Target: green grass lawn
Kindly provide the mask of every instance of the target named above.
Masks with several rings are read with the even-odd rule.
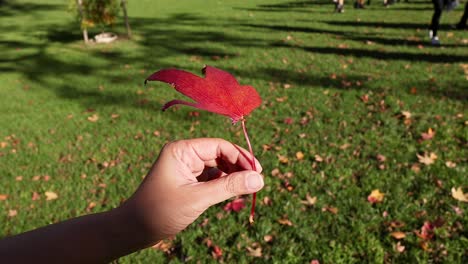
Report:
[[[163,144],[173,140],[198,137],[221,137],[245,146],[240,125],[232,126],[227,118],[204,112],[193,115],[194,109],[179,107],[162,113],[159,108],[168,100],[184,97],[163,83],[142,84],[145,78],[160,68],[176,67],[199,74],[204,64],[230,71],[243,84],[253,85],[263,97],[263,105],[249,116],[248,125],[255,152],[264,169],[266,187],[258,195],[256,225],[248,226],[248,207],[238,213],[225,212],[222,204],[212,207],[184,232],[164,244],[167,250],[147,249],[120,259],[118,263],[203,263],[214,262],[237,263],[307,263],[315,259],[323,263],[468,263],[467,204],[452,198],[452,187],[468,192],[467,169],[468,147],[468,32],[450,29],[461,17],[463,7],[442,15],[440,35],[442,47],[430,47],[426,29],[433,13],[431,1],[413,0],[386,7],[376,0],[366,10],[357,10],[347,1],[344,14],[334,14],[332,1],[257,0],[253,1],[177,0],[129,1],[130,22],[135,36],[133,40],[121,40],[108,45],[83,45],[78,25],[65,0],[32,1],[8,0],[0,3],[0,238],[80,215],[107,210],[116,206],[132,194],[151,165]],[[371,204],[366,198],[376,189],[385,194],[382,203]],[[418,237],[425,222],[436,226],[431,237]],[[422,164],[417,157],[437,155],[430,165]],[[217,259],[212,255],[215,244],[223,251]],[[122,20],[111,30],[123,34]],[[57,199],[47,200],[46,192],[57,193]],[[317,200],[305,204],[307,194]],[[436,134],[426,136],[430,128]]]

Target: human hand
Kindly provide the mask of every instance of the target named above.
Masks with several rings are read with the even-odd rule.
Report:
[[[250,156],[248,151],[222,139],[202,138],[200,139],[182,140],[167,144],[161,151],[159,156],[149,173],[132,197],[122,205],[122,209],[137,217],[137,222],[142,225],[152,243],[176,234],[181,231],[198,218],[198,216],[211,206],[234,196],[253,193],[259,191],[264,185],[263,179],[260,174],[262,167],[256,159],[256,171],[252,171],[249,160]]]

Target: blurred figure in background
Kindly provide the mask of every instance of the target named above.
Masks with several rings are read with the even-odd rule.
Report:
[[[335,12],[339,13],[343,13],[344,11],[344,0],[334,0],[335,6]]]
[[[467,29],[468,10],[468,0],[465,4],[464,12],[459,22],[456,26],[456,28],[461,30],[466,29]]]
[[[433,5],[434,7],[434,11],[429,29],[429,37],[431,40],[431,44],[435,46],[440,46],[440,41],[438,37],[438,30],[440,26],[440,19],[442,12],[444,8],[448,11],[449,11],[453,10],[458,4],[458,0],[432,0]]]

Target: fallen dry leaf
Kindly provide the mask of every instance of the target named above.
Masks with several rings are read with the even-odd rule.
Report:
[[[311,206],[315,205],[316,201],[317,201],[317,197],[316,196],[312,197],[311,197],[308,192],[306,195],[306,200],[302,200],[301,203],[307,205],[307,206]]]
[[[287,156],[284,156],[279,154],[276,156],[278,156],[278,160],[281,162],[279,163],[286,164],[290,161],[289,160]]]
[[[385,162],[386,161],[386,157],[385,156],[381,154],[377,154],[376,159],[380,162]]]
[[[333,214],[337,214],[339,210],[337,207],[333,207],[327,206],[328,207],[323,207],[322,210],[324,212],[326,211],[331,213]]]
[[[459,201],[466,202],[468,202],[468,194],[463,193],[463,191],[461,187],[458,187],[457,190],[454,186],[451,190],[452,196],[455,199]]]
[[[404,118],[406,119],[410,119],[412,115],[411,112],[407,111],[402,111],[401,113]]]
[[[274,237],[271,235],[265,235],[264,237],[264,241],[268,243],[273,241]]]
[[[0,194],[0,201],[5,201],[8,197],[8,195],[6,194]]]
[[[402,245],[400,241],[398,241],[395,247],[395,250],[400,253],[404,252],[405,248],[406,247]]]
[[[0,142],[0,148],[5,148],[9,145],[8,144],[7,142]]]
[[[300,152],[296,152],[296,158],[299,160],[303,160],[304,159],[304,155],[303,152],[299,151]]]
[[[427,132],[425,132],[421,133],[421,136],[422,140],[431,140],[435,135],[435,131],[432,130],[432,128],[429,128]]]
[[[90,116],[87,118],[88,121],[93,122],[97,122],[99,120],[99,116],[96,114],[94,114]]]
[[[218,259],[222,257],[223,253],[222,249],[217,245],[214,245],[212,248],[212,252],[211,252],[214,259]]]
[[[430,165],[434,163],[437,158],[437,155],[433,152],[429,153],[429,154],[425,152],[423,155],[416,154],[420,163],[427,165]]]
[[[285,217],[286,218],[279,219],[278,222],[282,225],[293,226],[292,222],[290,220]]]
[[[456,167],[456,163],[455,163],[451,161],[446,161],[445,164],[448,168],[455,168]]]
[[[153,246],[152,247],[153,249],[161,251],[165,253],[170,253],[173,247],[173,240],[171,239],[166,239],[159,242]]]
[[[12,217],[16,216],[18,212],[16,211],[18,210],[9,210],[8,212],[8,216],[11,217]]]
[[[259,246],[255,247],[257,248],[252,248],[248,246],[246,248],[248,252],[248,255],[254,257],[262,257],[262,248]]]
[[[33,192],[32,195],[31,200],[34,201],[35,201],[40,199],[40,196],[38,192]]]
[[[371,193],[367,198],[368,202],[370,202],[372,204],[379,203],[383,201],[384,197],[385,194],[380,192],[378,189],[376,189],[371,192]]]
[[[48,201],[57,199],[58,197],[57,193],[51,191],[47,191],[45,192],[46,200]]]
[[[406,234],[405,233],[400,231],[395,231],[397,232],[393,232],[389,235],[398,240],[402,239],[406,237]]]

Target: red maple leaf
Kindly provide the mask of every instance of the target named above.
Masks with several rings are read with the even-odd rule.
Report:
[[[182,104],[230,117],[233,123],[235,123],[251,113],[254,109],[261,105],[261,99],[258,93],[253,87],[240,85],[234,77],[230,74],[214,67],[206,66],[202,71],[206,78],[203,78],[186,71],[175,69],[164,69],[157,72],[148,77],[145,82],[150,81],[160,81],[170,84],[179,92],[194,100],[196,102],[189,102],[181,100],[173,100],[167,103],[163,106],[163,110],[177,104]]]
[[[167,83],[171,85],[179,92],[194,100],[194,102],[189,102],[181,100],[173,100],[166,103],[163,107],[163,111],[172,106],[177,104],[181,104],[191,106],[200,109],[230,117],[233,123],[241,121],[244,134],[251,156],[250,162],[253,170],[256,171],[255,158],[248,135],[245,123],[245,117],[251,113],[256,108],[260,106],[262,101],[260,96],[253,87],[240,85],[234,77],[229,73],[213,67],[205,66],[202,71],[204,78],[200,77],[189,72],[177,69],[164,69],[154,73],[148,77],[145,81],[158,81]],[[251,211],[249,221],[253,223],[256,199],[256,192],[253,195]]]

